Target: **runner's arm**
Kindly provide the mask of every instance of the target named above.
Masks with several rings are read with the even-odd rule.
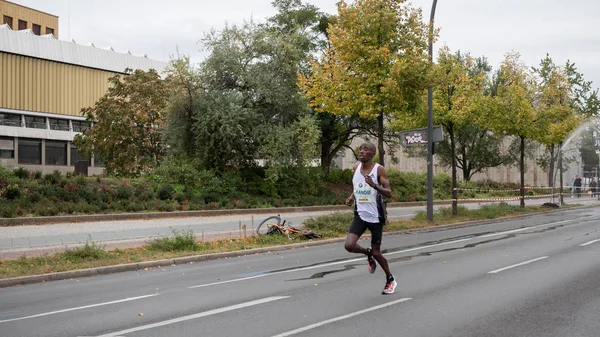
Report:
[[[381,164],[378,168],[377,176],[378,174],[379,185],[374,186],[375,189],[384,196],[388,198],[392,197],[391,187],[387,174],[386,170]]]

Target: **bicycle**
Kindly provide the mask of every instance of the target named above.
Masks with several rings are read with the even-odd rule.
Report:
[[[310,230],[301,230],[292,226],[285,219],[281,224],[281,218],[280,214],[275,216],[272,216],[265,219],[257,226],[256,232],[258,236],[267,235],[272,235],[276,234],[281,235],[286,235],[290,240],[294,240],[300,236],[310,239],[322,238],[321,234],[314,233]]]

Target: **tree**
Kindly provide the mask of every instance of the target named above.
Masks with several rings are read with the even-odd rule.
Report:
[[[583,115],[577,113],[573,106],[571,99],[573,96],[572,85],[565,68],[557,67],[548,54],[541,62],[539,68],[533,68],[534,72],[537,76],[537,85],[538,91],[535,105],[539,115],[544,117],[540,126],[547,131],[539,135],[538,141],[546,146],[549,153],[548,167],[549,169],[549,186],[554,186],[555,164],[558,157],[561,145],[567,138],[571,132],[576,129],[581,122]]]
[[[165,128],[165,140],[169,147],[169,154],[176,156],[193,157],[196,153],[196,146],[194,124],[195,113],[200,109],[202,89],[201,79],[196,68],[190,64],[190,57],[178,54],[178,57],[171,60],[166,70],[167,77],[166,79],[170,89],[167,111],[167,122]]]
[[[592,90],[592,81],[586,81],[581,73],[578,72],[575,63],[567,61],[564,68],[566,75],[571,86],[570,91],[570,98],[569,106],[581,115],[587,118],[595,116],[598,116],[600,109],[600,100],[598,96],[598,89]]]
[[[393,117],[402,122],[407,122],[409,113],[415,111],[423,91],[427,87],[428,63],[427,47],[428,29],[422,20],[421,11],[413,8],[403,0],[357,0],[352,6],[343,1],[338,2],[338,14],[335,25],[329,27],[329,45],[322,60],[311,60],[311,73],[301,77],[301,84],[314,109],[318,111],[349,116],[358,114],[363,118],[376,120],[379,158],[379,163],[384,164],[385,149],[384,144],[386,116]]]
[[[115,75],[108,80],[111,85],[106,94],[99,99],[93,106],[80,110],[86,117],[87,122],[94,125],[90,129],[84,130],[82,134],[75,137],[74,143],[81,152],[88,154],[93,154],[104,162],[108,174],[127,176],[137,176],[151,168],[159,165],[165,154],[161,131],[164,123],[164,116],[168,92],[167,86],[158,73],[152,69],[148,71],[126,69],[127,75]]]
[[[434,123],[442,125],[446,133],[449,144],[449,150],[453,192],[452,212],[455,217],[457,213],[457,170],[458,164],[457,137],[460,129],[470,124],[477,119],[475,114],[479,112],[486,82],[486,73],[490,68],[481,62],[477,63],[475,59],[469,55],[464,55],[459,52],[452,54],[448,48],[441,48],[438,55],[438,61],[433,70],[434,86]]]
[[[213,31],[203,39],[204,46],[211,53],[194,71],[185,59],[172,61],[170,78],[175,87],[170,107],[169,135],[190,133],[191,151],[178,151],[199,157],[204,168],[222,171],[230,169],[237,170],[256,165],[259,161],[269,165],[306,163],[306,156],[314,155],[319,134],[308,128],[301,129],[307,131],[302,140],[304,146],[289,146],[289,136],[296,133],[300,125],[312,125],[308,120],[314,120],[305,99],[299,95],[296,84],[298,72],[302,70],[310,45],[310,39],[304,35],[303,27],[318,24],[318,17],[310,21],[310,14],[314,12],[314,7],[301,5],[295,0],[274,1],[275,6],[282,6],[281,11],[290,14],[290,20],[286,20],[286,16],[278,16],[260,25],[252,21],[237,26],[228,26],[220,31]],[[186,148],[177,143],[177,137],[171,137],[168,142],[174,148]],[[281,160],[273,160],[270,151],[281,153]],[[304,14],[294,16],[297,4]],[[307,142],[312,144],[312,150],[305,146]]]
[[[462,172],[462,179],[469,182],[475,174],[484,171],[485,169],[509,165],[513,164],[514,160],[512,155],[501,150],[505,137],[499,136],[494,134],[487,129],[480,127],[474,123],[469,123],[455,129],[456,133],[456,151],[454,155],[456,161],[456,165]],[[439,159],[440,165],[444,166],[451,167],[453,154],[451,150],[449,136],[445,133],[444,140],[436,145],[436,155]]]
[[[490,105],[486,114],[482,116],[481,125],[487,125],[496,132],[516,137],[518,143],[521,192],[521,207],[526,206],[524,201],[526,141],[530,139],[538,139],[544,130],[539,126],[543,119],[534,107],[535,89],[533,75],[521,60],[519,54],[514,52],[507,54],[498,73],[497,94],[494,99],[489,101]]]

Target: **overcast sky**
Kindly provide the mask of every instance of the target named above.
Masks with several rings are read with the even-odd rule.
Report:
[[[564,64],[568,58],[576,64],[587,80],[593,80],[595,89],[600,87],[600,24],[600,0],[438,0],[436,15],[436,26],[441,28],[440,37],[434,48],[447,44],[452,50],[468,51],[474,56],[486,56],[494,68],[498,67],[505,53],[514,50],[520,52],[524,61],[530,65],[537,65],[548,52],[557,64]],[[180,52],[191,56],[194,62],[200,62],[206,54],[198,42],[210,29],[221,29],[225,23],[238,24],[251,18],[258,22],[275,13],[270,0],[50,0],[11,0],[11,1],[59,16],[60,40],[73,40],[83,44],[93,43],[98,47],[112,46],[116,51],[130,51],[134,54],[145,54],[154,59],[168,61],[178,47]],[[336,13],[336,0],[305,0],[325,12]],[[423,8],[424,20],[429,20],[432,0],[412,0],[413,5]]]

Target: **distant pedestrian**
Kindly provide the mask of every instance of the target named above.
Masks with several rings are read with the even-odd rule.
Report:
[[[576,177],[574,181],[575,193],[578,199],[579,198],[581,197],[581,193],[582,181],[578,174]]]
[[[571,180],[568,184],[570,192],[570,197],[573,198],[574,196],[574,178],[571,178]]]
[[[591,178],[591,180],[589,184],[591,192],[591,196],[592,198],[595,197],[597,189],[597,182],[593,179],[595,178]]]

